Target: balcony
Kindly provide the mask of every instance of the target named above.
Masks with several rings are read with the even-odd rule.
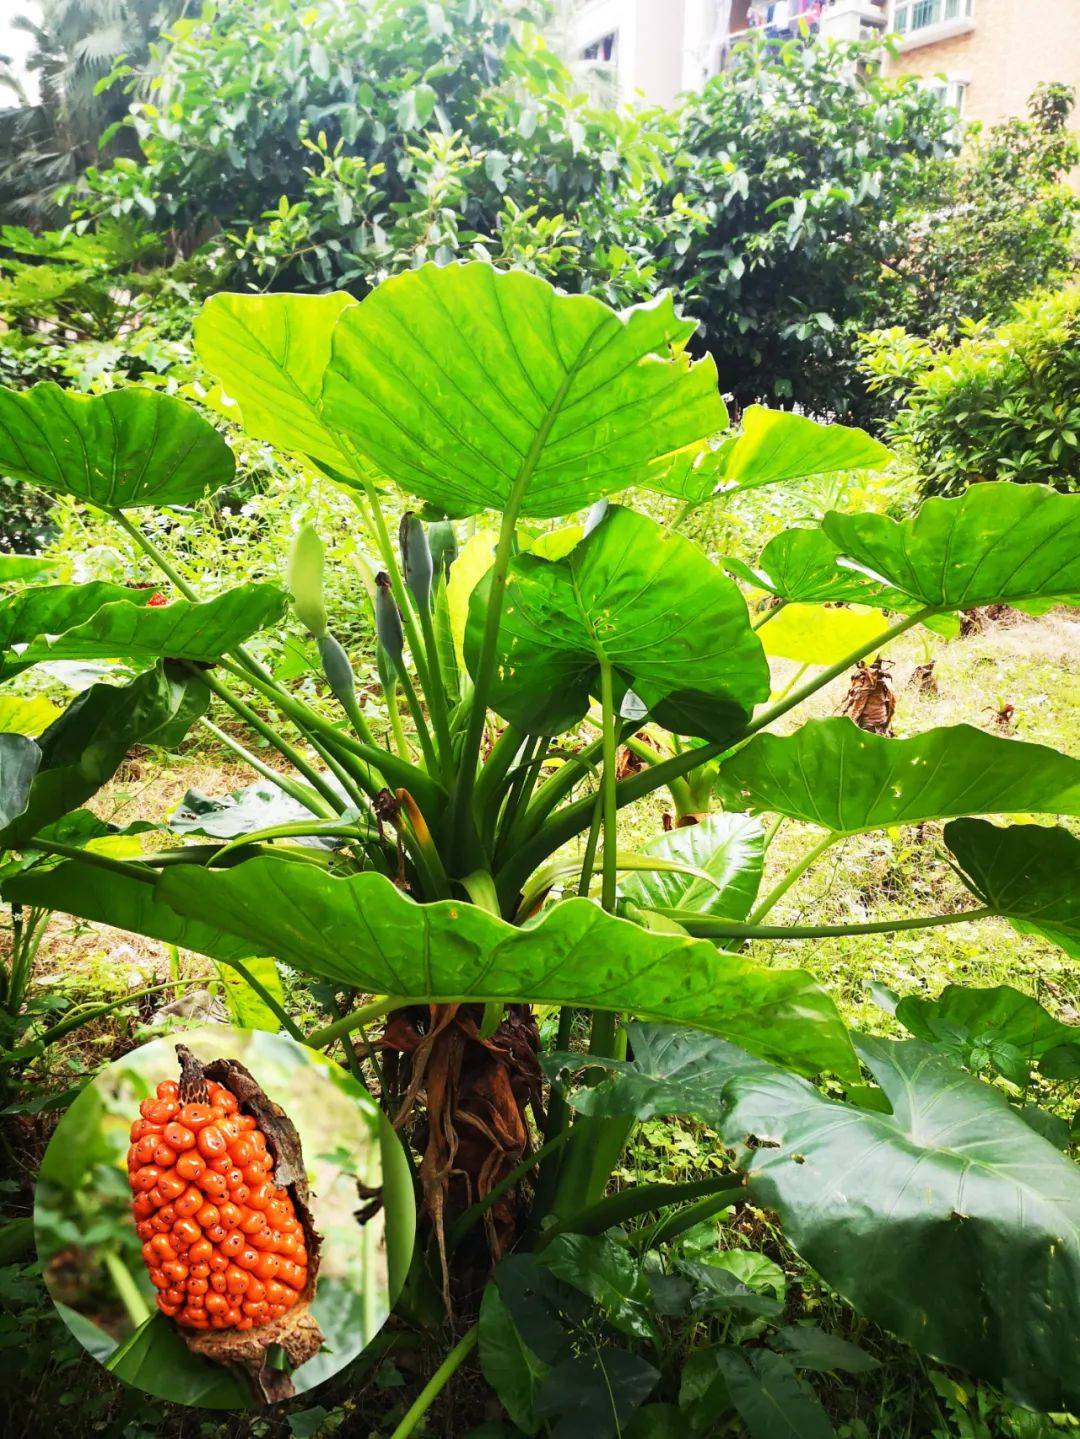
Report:
[[[752,13],[762,16],[758,23],[731,33],[718,41],[714,51],[714,73],[728,68],[732,52],[737,45],[756,39],[778,44],[805,36],[810,39],[818,37],[847,41],[873,39],[883,34],[886,27],[886,0],[830,0],[820,9],[792,17],[786,10],[779,24],[769,20],[769,13],[776,17],[777,7],[770,5],[755,7]]]
[[[974,0],[895,0],[892,18],[892,29],[899,34],[899,51],[903,53],[959,37],[975,30]]]

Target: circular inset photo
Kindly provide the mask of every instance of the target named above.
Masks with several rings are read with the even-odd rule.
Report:
[[[103,1069],[77,1098],[56,1129],[42,1162],[35,1198],[35,1235],[47,1289],[75,1337],[116,1377],[162,1399],[211,1408],[255,1408],[309,1391],[360,1354],[385,1322],[409,1269],[415,1233],[413,1190],[407,1160],[393,1130],[366,1089],[322,1054],[282,1036],[214,1024],[150,1042]]]

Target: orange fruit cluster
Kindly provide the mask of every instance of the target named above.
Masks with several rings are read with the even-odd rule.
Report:
[[[208,1083],[209,1103],[183,1103],[178,1083],[168,1081],[158,1084],[155,1097],[141,1102],[139,1119],[132,1125],[128,1164],[136,1226],[159,1309],[185,1327],[201,1330],[247,1330],[281,1317],[298,1301],[307,1284],[308,1258],[303,1232],[290,1195],[272,1182],[273,1158],[253,1116],[239,1113],[236,1097],[221,1085]]]

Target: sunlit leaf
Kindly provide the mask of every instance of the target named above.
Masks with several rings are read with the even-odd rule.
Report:
[[[0,678],[6,678],[32,665],[47,661],[122,658],[145,664],[163,658],[209,663],[237,646],[254,633],[280,621],[285,611],[285,595],[273,584],[247,584],[200,603],[178,598],[166,604],[151,605],[151,591],[134,591],[110,584],[95,584],[33,588],[0,603],[0,649],[19,643],[27,648],[0,658]]]
[[[826,534],[850,560],[925,605],[948,609],[964,609],[998,603],[1044,607],[1055,602],[1080,603],[1080,495],[1067,495],[1041,485],[998,482],[971,485],[958,499],[929,498],[914,516],[896,521],[881,515],[828,513],[822,522]]]
[[[788,737],[761,733],[721,766],[716,790],[730,808],[748,808],[781,814],[843,833],[969,814],[1027,813],[1080,814],[1080,762],[1047,747],[995,736],[965,724],[937,729],[902,740],[870,734],[843,717],[809,721]]]
[[[218,293],[207,300],[194,326],[195,351],[201,363],[222,381],[224,389],[239,408],[246,432],[286,450],[302,452],[348,473],[353,465],[322,420],[319,409],[322,380],[329,359],[332,332],[343,310],[356,303],[345,291],[326,295],[254,294]]]
[[[825,425],[796,414],[751,405],[744,411],[741,434],[725,454],[721,474],[722,481],[746,489],[845,471],[883,468],[891,462],[890,450],[861,430],[836,424]]]
[[[234,476],[233,454],[221,435],[187,403],[157,391],[133,387],[88,397],[44,381],[21,393],[0,388],[0,472],[56,492],[112,508],[187,504],[228,484]]]
[[[761,879],[764,859],[763,831],[758,820],[735,812],[705,816],[700,823],[672,830],[648,842],[643,848],[645,855],[682,862],[708,874],[714,883],[683,873],[645,870],[623,876],[618,884],[621,896],[644,908],[676,908],[736,920],[744,920],[754,905]]]
[[[624,688],[630,687],[659,722],[680,733],[723,739],[743,724],[756,703],[768,697],[768,671],[760,645],[748,623],[745,601],[733,583],[694,545],[647,518],[622,507],[611,506],[594,529],[565,558],[552,562],[527,553],[511,562],[496,650],[498,667],[489,702],[495,711],[523,730],[551,734],[566,730],[582,718],[600,691],[601,656],[611,665]],[[482,581],[472,594],[466,637],[466,660],[474,670],[482,644],[490,583]]]
[[[541,278],[518,270],[503,272],[478,262],[424,266],[387,279],[358,305],[344,309],[333,332],[331,360],[324,379],[321,416],[351,458],[370,465],[452,516],[497,508],[520,495],[522,515],[560,516],[634,484],[664,489],[665,458],[687,445],[702,443],[728,424],[712,359],[692,362],[684,350],[695,324],[678,319],[669,296],[618,314],[593,296],[562,294]]]
[[[761,629],[759,637],[767,654],[805,664],[823,666],[835,664],[858,649],[868,646],[889,627],[889,621],[881,611],[860,606],[849,608],[831,608],[823,605],[794,603],[787,605]]]
[[[15,733],[30,735],[39,733],[55,720],[61,712],[53,703],[42,696],[22,697],[0,692],[0,733]]]

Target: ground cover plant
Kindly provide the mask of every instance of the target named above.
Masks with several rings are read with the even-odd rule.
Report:
[[[198,952],[228,967],[286,1031],[363,1069],[415,1151],[425,1241],[399,1312],[421,1332],[449,1322],[448,1351],[393,1432],[415,1433],[474,1348],[510,1433],[623,1433],[834,1432],[811,1375],[864,1372],[874,1358],[785,1313],[783,1272],[764,1255],[710,1252],[701,1237],[720,1213],[771,1215],[800,1255],[853,1309],[925,1354],[1037,1411],[1075,1412],[1080,1194],[1067,1120],[1034,1100],[1076,1080],[1079,1050],[1072,1030],[1019,990],[949,988],[931,1003],[883,993],[910,1040],[854,1032],[808,970],[760,960],[745,948],[900,934],[1002,918],[1076,956],[1078,840],[1053,820],[1078,815],[1080,764],[1049,746],[953,724],[897,740],[836,716],[793,723],[825,686],[908,633],[953,634],[961,611],[1003,605],[1038,614],[1078,596],[1077,499],[1041,485],[983,484],[900,519],[840,510],[772,539],[754,565],[717,566],[684,529],[756,488],[795,486],[883,464],[887,452],[862,432],[753,408],[731,436],[712,360],[689,358],[692,329],[667,298],[622,313],[522,273],[475,263],[423,267],[387,281],[368,296],[219,295],[202,309],[194,346],[245,433],[333,479],[351,498],[375,563],[358,567],[354,604],[372,608],[380,682],[359,681],[326,600],[324,541],[306,520],[282,549],[283,577],[202,595],[149,537],[146,510],[176,511],[232,481],[232,452],[218,431],[184,401],[136,387],[89,399],[49,385],[0,394],[0,469],[100,511],[161,570],[160,588],[32,583],[0,602],[3,680],[17,720],[34,666],[125,660],[132,679],[89,684],[47,728],[14,724],[2,741],[2,895],[17,921],[6,995],[10,1074],[81,1018],[44,1026],[24,1014],[29,966],[48,913],[59,910]],[[820,857],[873,833],[940,821],[949,864],[975,902],[898,918],[778,924],[773,913]],[[85,806],[136,744],[174,748],[213,705],[219,739],[263,778],[260,792],[162,817],[120,856],[106,824]],[[711,1138],[693,1178],[611,1186],[637,1127],[674,1116],[702,1122]],[[290,608],[306,631],[325,703],[310,703],[264,667],[250,646]],[[781,825],[799,820],[818,833],[763,895],[763,863]],[[619,814],[665,793],[672,829],[628,847]],[[303,1029],[273,960],[328,1001],[323,1021]],[[814,669],[774,691],[767,650]]]

